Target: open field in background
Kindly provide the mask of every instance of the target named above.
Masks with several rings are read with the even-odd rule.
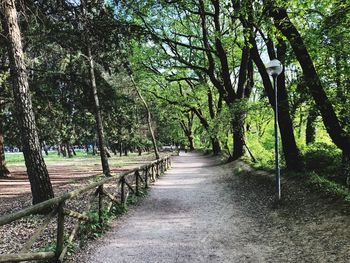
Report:
[[[56,152],[50,152],[48,156],[44,156],[56,196],[60,192],[64,191],[65,185],[70,184],[74,184],[75,187],[79,187],[79,184],[96,175],[101,174],[102,169],[99,155],[86,154],[84,151],[77,151],[77,155],[72,158],[58,156]],[[0,201],[4,201],[6,199],[11,199],[24,194],[30,195],[30,185],[26,173],[26,169],[22,153],[6,153],[6,158],[10,172],[11,170],[11,177],[7,179],[0,179]],[[143,153],[141,157],[136,153],[131,153],[127,156],[112,156],[109,160],[110,168],[112,172],[118,172],[138,166],[155,159],[153,153]]]

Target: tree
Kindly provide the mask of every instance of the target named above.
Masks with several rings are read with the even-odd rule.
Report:
[[[160,159],[160,157],[156,141],[154,133],[152,126],[151,113],[148,105],[146,101],[142,95],[134,79],[131,69],[129,65],[125,65],[126,69],[131,80],[133,86],[137,94],[145,108],[147,113],[147,123],[149,131],[151,135],[152,144],[153,146],[154,152],[156,159]]]
[[[342,150],[346,166],[350,167],[350,136],[341,125],[332,104],[327,95],[324,89],[320,78],[317,72],[309,52],[299,32],[289,18],[286,9],[276,6],[273,1],[267,1],[268,14],[273,18],[276,28],[287,38],[291,45],[295,55],[303,71],[305,81],[308,88],[322,117],[326,129],[335,144]],[[350,176],[350,169],[347,168],[348,176]]]
[[[33,204],[35,204],[49,199],[54,197],[53,191],[48,172],[42,156],[36,125],[29,88],[25,63],[24,62],[24,56],[22,46],[21,35],[17,19],[17,14],[14,0],[6,0],[1,2],[1,9],[4,17],[2,26],[7,34],[8,42],[8,49],[10,64],[13,89],[14,99],[19,129],[21,130],[21,136],[24,156],[27,169],[27,173],[30,181],[33,199]]]

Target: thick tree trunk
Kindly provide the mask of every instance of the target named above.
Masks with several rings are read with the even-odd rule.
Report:
[[[244,149],[245,142],[244,141],[244,126],[240,124],[241,125],[234,125],[233,129],[233,149],[232,160],[234,160],[238,159],[243,156],[245,152]]]
[[[287,38],[291,45],[295,55],[303,71],[305,81],[313,97],[322,117],[326,130],[335,144],[348,156],[350,155],[350,137],[341,126],[331,103],[322,85],[310,55],[304,42],[300,34],[294,25],[290,20],[286,10],[283,8],[279,8],[273,5],[272,1],[268,1],[269,14],[274,20],[276,26],[286,38]]]
[[[186,137],[188,137],[189,145],[189,151],[194,151],[195,149],[194,145],[194,141],[193,134],[191,133]]]
[[[72,150],[69,143],[68,142],[65,146],[67,150],[68,156],[69,158],[73,158]]]
[[[286,82],[284,66],[282,73],[278,76],[277,80],[278,98],[278,121],[282,144],[283,152],[285,157],[287,168],[294,171],[302,171],[304,167],[301,155],[296,143],[293,128],[293,123],[290,114],[288,95],[286,87]],[[286,46],[285,42],[280,38],[277,47],[277,59],[280,60],[283,65],[285,65]]]
[[[220,142],[217,137],[211,137],[211,141],[212,147],[213,155],[219,155],[221,151],[221,147]]]
[[[237,92],[237,96],[235,100],[231,103],[232,111],[232,119],[233,141],[233,153],[229,160],[234,160],[238,159],[244,155],[244,147],[245,143],[244,142],[245,132],[244,128],[245,120],[245,113],[243,108],[242,110],[243,105],[238,104],[244,97],[245,91],[249,83],[248,78],[248,64],[250,55],[249,54],[249,50],[246,46],[242,50],[241,60],[239,74]]]
[[[54,197],[53,191],[48,172],[45,163],[43,159],[34,116],[29,88],[24,60],[24,55],[22,49],[22,45],[20,31],[17,20],[17,14],[14,0],[3,0],[1,3],[1,7],[5,20],[3,27],[7,32],[8,46],[14,97],[15,105],[19,127],[21,131],[22,146],[29,179],[33,198],[33,204],[39,203]]]
[[[124,144],[124,156],[128,156],[128,149]]]
[[[73,146],[71,145],[70,144],[71,150],[74,156],[76,156],[77,155],[75,150]]]

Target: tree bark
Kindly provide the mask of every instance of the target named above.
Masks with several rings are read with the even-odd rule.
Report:
[[[43,159],[36,126],[26,71],[26,67],[24,61],[24,56],[22,48],[21,35],[17,20],[17,14],[14,0],[2,0],[1,7],[4,17],[5,17],[3,27],[7,32],[9,57],[13,87],[13,91],[18,124],[21,131],[21,137],[24,157],[31,188],[33,199],[33,204],[39,203],[54,197],[53,191],[48,172],[45,163]]]

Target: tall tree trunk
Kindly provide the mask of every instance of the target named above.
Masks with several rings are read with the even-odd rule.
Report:
[[[278,38],[277,53],[277,59],[280,60],[283,66],[283,72],[278,76],[277,81],[278,97],[277,101],[278,105],[278,121],[282,144],[283,152],[285,157],[287,168],[294,171],[302,171],[304,167],[302,158],[299,150],[296,143],[294,134],[293,129],[293,123],[290,114],[288,95],[286,86],[285,67],[286,45],[284,41],[280,38]]]
[[[303,167],[303,162],[298,148],[296,144],[293,129],[293,124],[290,115],[288,98],[285,86],[285,75],[278,77],[278,85],[281,89],[278,95],[278,111],[280,112],[278,121],[282,144],[282,146],[285,157],[287,168],[291,170],[300,171]],[[250,52],[251,57],[258,70],[263,82],[264,88],[268,97],[271,106],[275,111],[275,101],[274,90],[271,83],[270,78],[266,71],[265,65],[261,59],[255,38],[253,23],[254,23],[252,11],[249,7],[251,4],[251,0],[246,2],[242,2],[242,4],[248,5],[248,20],[242,15],[240,16],[240,20],[246,30],[250,33],[246,40],[251,47]],[[267,43],[269,55],[273,58],[276,56],[273,47],[273,43],[269,40],[271,42]],[[241,2],[239,1],[232,0],[234,8],[240,11],[241,5],[240,7]],[[279,50],[280,59],[284,59],[284,47]]]
[[[219,155],[221,151],[221,147],[220,142],[217,137],[211,137],[211,141],[212,147],[213,155]]]
[[[308,113],[306,125],[306,135],[305,140],[306,138],[306,145],[311,144],[315,142],[316,134],[316,125],[317,113],[316,109],[312,108],[310,108]]]
[[[69,143],[66,143],[65,146],[67,150],[67,153],[69,158],[73,158],[72,150]]]
[[[105,144],[104,133],[103,124],[100,107],[99,99],[97,91],[96,80],[95,75],[94,62],[92,56],[91,48],[88,44],[87,51],[87,56],[89,61],[90,79],[90,83],[91,91],[93,95],[94,108],[97,133],[99,148],[102,166],[103,172],[106,176],[110,176],[110,170],[109,166],[108,159],[105,149]]]
[[[233,152],[232,156],[229,161],[238,159],[244,155],[244,144],[245,146],[244,140],[245,132],[244,128],[245,120],[245,113],[243,107],[240,103],[244,97],[246,87],[249,83],[248,78],[248,73],[249,51],[248,47],[243,47],[242,51],[238,82],[237,92],[237,96],[235,100],[231,103],[232,111],[233,148]]]
[[[159,153],[155,138],[154,133],[152,126],[151,119],[151,114],[147,103],[143,97],[136,84],[136,82],[135,82],[131,72],[129,72],[129,75],[135,90],[136,90],[138,96],[142,102],[146,110],[147,114],[147,122],[150,134],[151,134],[152,143],[154,150],[154,154],[155,152],[156,159],[160,159]],[[130,70],[129,67],[128,70]]]
[[[101,112],[99,99],[97,89],[95,73],[95,66],[92,54],[90,37],[89,24],[87,13],[87,8],[86,6],[87,0],[83,0],[81,3],[82,10],[82,14],[84,21],[84,25],[86,33],[85,39],[87,47],[86,50],[87,54],[86,55],[88,60],[90,79],[90,85],[91,91],[93,98],[94,113],[95,117],[97,134],[99,146],[101,160],[103,172],[106,176],[110,176],[110,170],[107,155],[105,151],[105,140],[104,135],[103,122]]]
[[[286,10],[287,9],[276,7],[272,1],[267,1],[267,7],[269,11],[269,15],[274,19],[275,25],[288,40],[301,67],[303,72],[305,81],[313,97],[322,117],[325,127],[332,140],[343,152],[347,159],[350,159],[350,137],[341,126],[333,107],[323,87],[320,79],[317,73],[313,62],[305,44],[298,30],[290,20]]]
[[[13,84],[13,91],[18,123],[21,131],[21,136],[23,151],[33,198],[33,204],[39,203],[54,197],[54,194],[46,166],[42,156],[41,147],[39,141],[32,105],[25,65],[20,32],[17,20],[17,14],[14,0],[3,0],[1,3],[1,8],[5,19],[4,20],[3,28],[7,31],[8,47],[12,80]]]
[[[233,129],[233,151],[232,158],[229,160],[236,160],[243,156],[245,152],[244,149],[245,142],[244,141],[244,126],[242,125],[234,125]],[[243,118],[244,118],[243,114],[242,117]]]
[[[66,157],[67,155],[66,147],[65,147],[62,143],[59,147],[60,150],[59,150],[63,157]]]
[[[293,129],[293,125],[292,120],[290,116],[289,110],[289,106],[287,94],[285,88],[285,84],[283,84],[283,76],[281,80],[277,83],[280,84],[281,89],[278,95],[280,100],[278,104],[278,109],[280,113],[278,118],[279,128],[283,150],[286,162],[287,168],[294,171],[300,171],[303,167],[303,162],[298,148],[296,144]],[[268,97],[270,105],[274,109],[275,102],[274,95],[274,90],[264,64],[260,56],[257,46],[256,42],[253,36],[248,39],[252,46],[251,51],[252,58],[257,68],[262,79],[264,88]],[[281,76],[277,77],[281,79]]]
[[[189,150],[192,151],[195,149],[194,144],[193,130],[192,129],[193,125],[193,121],[194,115],[193,111],[189,111],[191,112],[187,112],[186,117],[187,121],[185,122],[184,120],[180,120],[180,124],[188,140],[189,144]]]

